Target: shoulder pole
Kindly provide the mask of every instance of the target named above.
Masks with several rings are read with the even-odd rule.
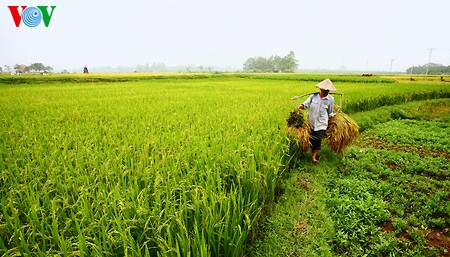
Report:
[[[320,93],[318,92],[311,92],[313,93],[308,93],[297,96],[295,96],[292,98],[290,99],[295,100],[302,97],[310,95],[317,93]],[[344,93],[329,92],[329,94],[334,94],[341,95],[343,98],[344,94]]]

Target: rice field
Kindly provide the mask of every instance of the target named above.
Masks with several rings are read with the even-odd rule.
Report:
[[[74,75],[24,76],[0,76],[0,256],[48,256],[52,255],[71,256],[242,256],[248,243],[256,236],[259,222],[274,202],[278,184],[283,174],[288,171],[289,143],[285,130],[286,116],[299,102],[290,101],[292,96],[315,91],[314,85],[327,75],[257,75],[241,74],[97,75]],[[418,99],[450,97],[450,86],[444,83],[398,82],[390,78],[366,78],[334,75],[333,81],[340,92],[345,92],[342,109],[351,113]]]

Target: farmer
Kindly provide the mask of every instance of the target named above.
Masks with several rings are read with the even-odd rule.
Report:
[[[329,90],[336,91],[335,87],[332,83],[330,79],[326,79],[315,86],[320,89],[320,93],[315,93],[310,96],[305,102],[297,107],[300,109],[309,109],[308,114],[308,119],[310,123],[311,129],[311,141],[312,159],[313,163],[318,163],[317,156],[321,148],[321,144],[322,140],[325,136],[327,128],[332,125],[335,125],[333,108],[334,110],[334,98],[329,94]]]

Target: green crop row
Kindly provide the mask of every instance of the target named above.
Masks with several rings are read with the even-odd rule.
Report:
[[[416,101],[398,105],[384,106],[370,111],[354,113],[350,116],[357,122],[360,128],[360,132],[367,130],[379,124],[387,122],[392,120],[399,119],[422,120],[428,120],[440,122],[450,122],[450,98],[446,98],[442,99],[438,99],[421,101]]]
[[[401,94],[394,94],[368,97],[363,99],[353,101],[349,103],[344,106],[343,110],[348,113],[352,113],[372,110],[383,106],[387,106],[405,103],[415,101],[444,98],[450,98],[450,90],[442,90],[440,91],[420,92],[416,92]]]
[[[332,75],[290,74],[263,74],[241,73],[219,73],[215,74],[209,73],[194,73],[190,74],[180,73],[167,74],[137,73],[135,74],[53,74],[44,76],[37,74],[29,74],[13,76],[9,75],[0,75],[0,84],[38,84],[61,83],[98,83],[135,82],[153,80],[189,80],[222,79],[237,79],[235,78],[248,79],[277,80],[305,82],[320,82],[326,78],[330,78],[336,82],[363,83],[395,83],[393,79],[376,76],[372,77],[366,77],[347,75]]]
[[[362,87],[366,83],[395,83],[394,79],[377,76],[366,77],[362,76],[348,75],[322,74],[312,75],[313,74],[261,74],[257,75],[252,75],[248,78],[268,80],[280,80],[295,81],[314,82],[318,83],[327,78],[328,78],[334,82],[339,83],[360,83]]]
[[[135,82],[153,80],[197,80],[219,78],[232,77],[225,74],[160,74],[157,73],[153,74],[141,74],[137,73],[135,74],[69,74],[71,75],[63,74],[51,74],[46,76],[35,74],[29,74],[13,76],[7,75],[0,75],[0,84],[10,84],[14,85],[27,84],[50,84],[73,83],[112,83]]]
[[[365,133],[365,138],[359,138],[361,142],[343,157],[339,173],[328,177],[326,184],[330,192],[327,202],[336,230],[333,242],[333,251],[339,255],[354,256],[370,255],[395,256],[399,255],[416,256],[437,256],[446,252],[444,246],[433,243],[435,236],[444,233],[450,224],[450,186],[450,162],[442,154],[450,152],[447,147],[448,123],[404,120],[397,120],[375,126]],[[441,155],[427,156],[425,150],[430,148],[441,151]],[[374,137],[382,142],[378,144],[371,144]],[[406,151],[397,145],[407,143]],[[378,149],[380,145],[387,149]]]

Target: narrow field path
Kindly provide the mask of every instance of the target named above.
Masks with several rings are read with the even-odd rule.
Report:
[[[337,173],[339,168],[335,164],[338,160],[336,154],[325,148],[320,155],[320,160],[319,164],[314,164],[310,161],[311,155],[310,153],[298,157],[294,160],[293,167],[283,180],[281,185],[282,191],[277,200],[277,204],[273,208],[268,218],[261,223],[261,231],[263,231],[254,242],[249,251],[248,256],[332,256],[332,251],[329,243],[333,234],[333,221],[331,220],[324,200],[326,195],[326,189],[322,183],[326,178],[324,177]]]

